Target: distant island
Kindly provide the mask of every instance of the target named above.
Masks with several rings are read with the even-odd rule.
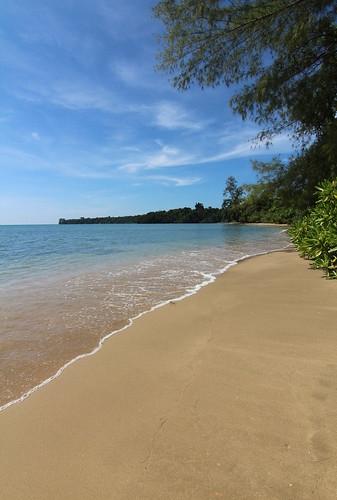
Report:
[[[123,216],[114,217],[110,216],[102,217],[81,217],[77,219],[71,219],[59,218],[59,224],[128,224],[133,223],[142,224],[165,223],[215,223],[223,221],[223,210],[219,208],[215,208],[211,207],[205,208],[202,203],[196,203],[195,208],[186,207],[168,210],[154,211],[139,215]]]

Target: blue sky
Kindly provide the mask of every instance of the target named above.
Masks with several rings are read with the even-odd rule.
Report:
[[[255,178],[250,166],[250,158],[267,159],[276,154],[286,157],[291,150],[287,136],[276,137],[272,148],[256,147],[251,141],[258,131],[254,124],[242,121],[229,110],[228,101],[232,91],[225,88],[201,90],[197,87],[181,94],[170,86],[167,76],[154,71],[157,48],[156,35],[162,30],[159,22],[153,18],[151,8],[154,2],[147,0],[57,0],[1,0],[0,39],[1,76],[0,81],[0,224],[31,223],[54,223],[61,217],[135,214],[152,210],[194,205],[198,200],[206,205],[220,206],[225,179],[232,174],[241,182],[250,182]]]

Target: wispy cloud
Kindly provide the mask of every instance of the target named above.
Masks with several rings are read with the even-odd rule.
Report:
[[[189,113],[183,108],[174,103],[168,102],[160,102],[153,107],[154,118],[154,122],[157,126],[168,129],[172,130],[179,129],[184,129],[194,131],[199,131],[206,127],[207,123],[204,121],[198,120]]]
[[[95,110],[112,113],[122,112],[122,109],[118,100],[112,93],[99,86],[95,86],[87,82],[81,81],[61,81],[53,82],[49,85],[44,85],[32,83],[22,85],[13,91],[16,97],[33,102],[46,102],[71,110]]]
[[[126,163],[120,166],[119,170],[125,171],[129,173],[134,173],[141,170],[150,170],[184,165],[189,164],[193,161],[193,155],[182,152],[179,148],[166,145],[160,143],[160,150],[146,155],[141,161]]]
[[[165,87],[165,91],[171,90],[166,81],[155,72],[152,66],[150,66],[144,60],[140,66],[139,61],[132,62],[122,59],[116,59],[110,63],[111,74],[128,87],[131,87],[138,90],[140,89],[144,90],[161,91],[161,86]]]
[[[257,145],[248,139],[238,142],[238,135],[233,136],[226,147],[222,144],[217,148],[213,146],[211,153],[208,142],[203,148],[201,144],[196,147],[189,146],[187,151],[183,148],[156,142],[160,149],[145,154],[140,152],[137,155],[138,161],[125,162],[119,165],[119,170],[129,173],[134,173],[142,171],[176,167],[196,166],[206,164],[215,163],[232,159],[243,158],[253,158],[257,156],[261,156],[273,154],[288,153],[291,149],[291,145],[288,137],[284,134],[276,137],[272,146],[268,147],[264,144]],[[236,139],[236,144],[233,140]]]
[[[112,90],[103,85],[91,81],[78,73],[74,73],[67,78],[61,79],[49,79],[45,77],[31,78],[27,81],[21,81],[7,90],[17,98],[34,103],[48,104],[72,111],[98,111],[115,115],[117,114],[144,115],[143,125],[171,131],[187,131],[191,133],[199,133],[210,125],[211,121],[200,119],[194,113],[187,110],[176,102],[162,101],[146,104],[138,99],[127,97],[120,90]],[[123,71],[123,78],[130,80],[135,79],[135,86],[137,81],[137,76],[130,68],[124,67]]]
[[[175,92],[165,76],[159,72],[155,71],[153,61],[150,55],[145,51],[138,54],[133,54],[132,59],[116,58],[109,64],[112,76],[127,87],[132,90],[140,91],[146,95],[146,91],[150,91],[155,95],[165,95],[167,100],[167,95],[174,95]]]
[[[74,110],[82,110],[91,109],[109,112],[116,112],[119,108],[117,100],[114,99],[113,95],[104,89],[99,87],[95,87],[88,85],[86,86],[81,83],[80,85],[67,82],[54,85],[52,92],[49,97],[56,104],[58,104],[66,108]]]
[[[145,176],[144,179],[155,181],[161,184],[166,185],[174,185],[177,187],[181,187],[190,186],[200,182],[202,180],[201,177],[182,177],[170,176],[156,175],[153,175],[149,176]]]
[[[273,142],[270,146],[265,143],[256,143],[249,139],[247,139],[234,145],[227,150],[200,159],[198,163],[203,163],[216,162],[233,158],[239,158],[252,156],[266,155],[274,154],[286,153],[291,150],[291,146],[289,138],[286,134],[281,134],[273,139]]]
[[[75,150],[70,146],[58,148],[58,142],[49,142],[47,154],[38,132],[33,130],[30,134],[31,140],[31,149],[28,143],[23,143],[19,146],[13,147],[0,147],[0,168],[9,168],[53,171],[68,177],[92,179],[123,179],[165,182],[177,186],[185,186],[194,184],[200,181],[200,176],[188,175],[177,175],[177,169],[184,173],[184,168],[192,168],[238,158],[254,158],[275,153],[290,153],[290,146],[288,137],[284,135],[276,137],[272,148],[260,147],[253,147],[249,141],[245,140],[235,144],[232,139],[231,145],[215,144],[209,152],[209,143],[193,145],[194,139],[186,143],[182,142],[179,146],[158,141],[130,144],[123,144],[119,146],[115,143],[107,143],[100,147],[89,147],[84,144],[77,144]],[[163,169],[174,169],[174,175],[162,175]]]

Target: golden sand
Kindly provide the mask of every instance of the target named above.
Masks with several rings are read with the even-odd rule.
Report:
[[[63,375],[34,394],[30,398],[0,414],[0,500],[132,500],[281,499],[337,499],[337,283],[323,279],[320,272],[310,270],[307,262],[288,251],[254,258],[239,264],[194,296],[164,307],[142,317],[129,329],[111,338],[97,354],[82,360],[67,368]]]

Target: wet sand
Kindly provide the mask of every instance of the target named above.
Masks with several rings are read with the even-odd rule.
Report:
[[[0,414],[0,500],[170,499],[174,500],[237,499],[337,499],[337,282],[324,280],[320,272],[310,270],[308,263],[292,252],[279,252],[247,260],[236,266],[194,296],[156,310],[142,317],[129,329],[109,340],[98,353],[69,366],[62,375],[27,399]]]

